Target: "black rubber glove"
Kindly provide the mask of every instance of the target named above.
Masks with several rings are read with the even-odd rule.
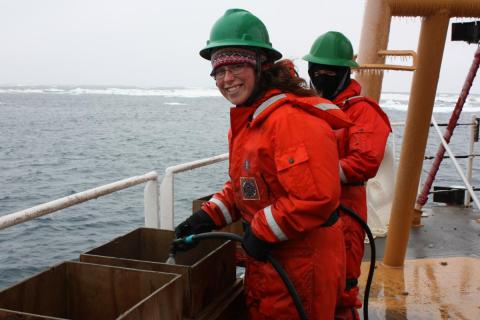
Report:
[[[195,234],[203,233],[212,231],[216,226],[214,222],[205,211],[199,210],[193,214],[175,228],[175,234],[177,239],[186,237],[190,235]],[[196,243],[187,244],[183,243],[176,246],[176,251],[186,251],[194,247],[195,247]]]
[[[212,231],[216,226],[214,222],[204,210],[200,210],[194,213],[183,222],[178,225],[175,229],[175,233],[177,238],[183,238],[190,235],[195,234],[203,233]]]
[[[272,244],[260,239],[255,235],[251,229],[250,225],[245,226],[245,231],[242,245],[247,254],[257,260],[263,262],[267,261],[267,257],[272,247]]]

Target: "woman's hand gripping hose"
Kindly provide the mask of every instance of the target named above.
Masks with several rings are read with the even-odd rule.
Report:
[[[198,210],[189,217],[175,228],[175,233],[177,238],[183,238],[189,235],[193,234],[197,234],[212,231],[216,226],[214,222],[207,213],[203,210]]]
[[[191,246],[205,239],[217,239],[237,241],[242,243],[245,249],[244,239],[240,236],[236,234],[224,232],[206,232],[208,233],[192,234],[182,238],[175,239],[172,243],[171,252],[169,258],[169,260],[173,259],[178,248],[184,248],[187,246]],[[308,320],[308,318],[303,307],[299,296],[293,284],[283,268],[278,261],[271,256],[270,253],[266,253],[266,261],[270,262],[286,286],[290,294],[298,312],[301,320]]]
[[[184,238],[191,235],[203,233],[212,231],[216,226],[214,222],[207,213],[203,210],[198,210],[181,223],[175,228],[175,232],[176,238]],[[185,242],[181,243],[177,243],[175,248],[171,250],[178,251],[187,251],[196,246],[198,242],[192,242],[190,243]]]

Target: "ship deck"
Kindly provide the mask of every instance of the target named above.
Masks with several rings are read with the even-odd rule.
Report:
[[[404,268],[392,268],[382,264],[386,238],[377,238],[375,242],[377,249],[377,263],[369,300],[369,319],[480,319],[480,211],[472,209],[452,206],[433,206],[424,209],[422,220],[423,227],[412,228],[410,235]],[[369,249],[367,244],[366,249],[365,260],[362,266],[361,288],[363,288],[368,270]]]

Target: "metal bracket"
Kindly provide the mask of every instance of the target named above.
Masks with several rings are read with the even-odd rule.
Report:
[[[412,63],[410,66],[406,65],[382,64],[362,64],[358,67],[353,69],[361,71],[366,70],[384,70],[407,71],[415,71],[417,66],[416,65],[416,52],[412,50],[380,50],[378,53],[379,56],[388,57],[412,57]],[[356,61],[356,54],[354,58]]]

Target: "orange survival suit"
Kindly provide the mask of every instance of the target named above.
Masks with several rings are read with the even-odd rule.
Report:
[[[367,218],[366,189],[365,184],[367,180],[375,176],[383,158],[387,139],[391,130],[390,123],[387,116],[375,101],[367,97],[360,97],[361,88],[360,84],[352,79],[348,87],[333,99],[333,103],[340,107],[349,117],[354,124],[351,128],[336,130],[339,145],[341,188],[341,203],[357,212],[366,222]],[[343,223],[346,249],[346,267],[347,287],[339,304],[340,308],[360,308],[362,304],[357,297],[359,289],[357,285],[357,280],[360,275],[360,267],[364,252],[364,243],[365,233],[358,223],[346,214],[341,213],[341,218]]]
[[[339,205],[340,187],[336,138],[332,128],[338,129],[351,125],[346,115],[336,106],[327,100],[316,97],[299,97],[292,94],[284,94],[277,90],[271,90],[251,106],[233,107],[230,112],[231,126],[229,136],[229,179],[223,189],[202,206],[219,228],[240,219],[250,224],[253,232],[258,238],[274,244],[271,254],[282,264],[297,290],[309,319],[332,319],[337,301],[345,287],[345,259],[343,234],[340,220],[331,218],[337,216],[336,209]],[[245,289],[250,320],[265,319],[286,320],[298,319],[298,314],[291,298],[283,282],[270,264],[257,261],[249,257],[246,262]]]

